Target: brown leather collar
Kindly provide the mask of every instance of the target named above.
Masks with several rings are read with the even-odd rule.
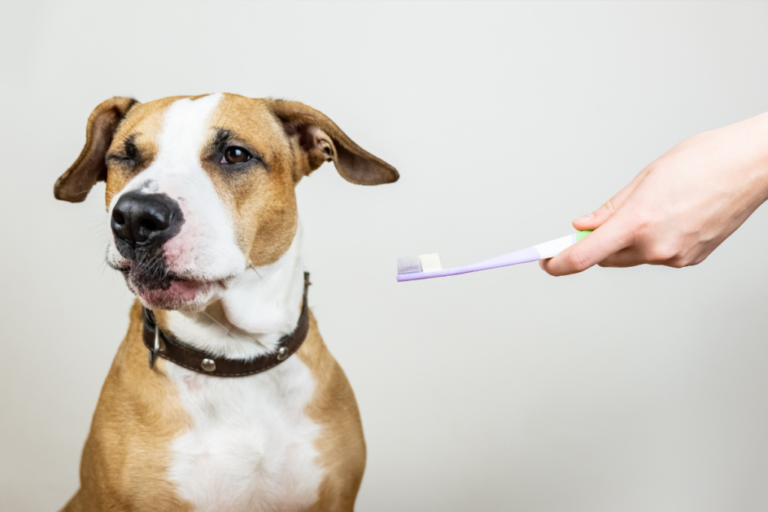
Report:
[[[309,316],[307,299],[309,283],[309,273],[305,272],[304,277],[304,285],[303,304],[299,320],[294,332],[283,337],[279,342],[276,351],[247,361],[229,359],[222,357],[217,357],[203,351],[197,350],[182,342],[169,333],[165,333],[158,328],[153,311],[142,307],[144,321],[143,332],[143,340],[145,345],[149,350],[149,367],[153,367],[157,356],[162,357],[178,365],[193,371],[209,375],[227,377],[247,376],[265,371],[278,365],[298,350],[306,338],[309,328]]]

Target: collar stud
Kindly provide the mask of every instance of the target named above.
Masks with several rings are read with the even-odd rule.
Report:
[[[211,372],[215,371],[216,368],[216,364],[214,360],[207,358],[206,358],[202,360],[201,364],[201,368],[207,372]]]

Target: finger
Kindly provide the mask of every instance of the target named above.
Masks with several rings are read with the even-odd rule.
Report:
[[[644,264],[668,266],[675,268],[680,268],[698,264],[705,260],[710,253],[719,245],[720,241],[706,244],[697,244],[687,249],[675,250],[674,246],[664,245],[657,241],[651,241],[651,245],[635,240],[632,246],[614,253],[598,264],[604,267],[630,267]]]
[[[627,248],[617,251],[598,263],[599,266],[604,267],[612,267],[623,268],[637,266],[648,262],[642,256],[636,246],[632,246]]]
[[[572,224],[578,230],[595,230],[606,222],[624,203],[648,174],[648,167],[636,175],[631,182],[595,211],[591,213],[575,219]]]
[[[566,249],[556,256],[550,259],[540,261],[541,268],[553,276],[561,276],[581,272],[604,260],[611,255],[631,245],[631,236],[626,235],[632,232],[626,227],[625,223],[614,218],[592,234],[576,244]]]

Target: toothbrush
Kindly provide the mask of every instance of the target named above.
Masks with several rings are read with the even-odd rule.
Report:
[[[400,282],[450,276],[536,261],[551,258],[586,237],[591,231],[582,231],[570,235],[480,262],[464,266],[446,269],[442,269],[438,254],[428,254],[415,257],[404,257],[398,258],[398,270],[397,281]]]

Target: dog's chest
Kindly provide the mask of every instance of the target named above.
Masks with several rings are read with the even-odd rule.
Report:
[[[314,382],[307,366],[295,356],[284,363],[264,373],[247,377],[225,378],[206,376],[169,364],[169,374],[178,389],[181,403],[191,417],[191,427],[172,442],[169,479],[176,484],[180,497],[192,503],[197,511],[232,511],[303,510],[317,500],[317,490],[322,478],[322,471],[316,460],[317,454],[314,444],[321,428],[306,415],[306,407],[314,391]]]

